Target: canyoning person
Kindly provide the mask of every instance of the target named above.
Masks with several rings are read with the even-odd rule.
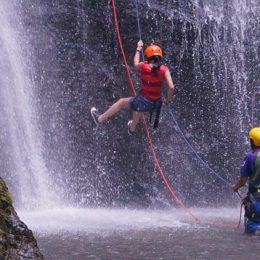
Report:
[[[243,199],[243,203],[245,207],[245,232],[250,234],[254,234],[259,233],[260,235],[260,127],[256,127],[249,130],[249,135],[252,151],[247,154],[242,165],[240,169],[240,175],[236,183],[232,186],[233,192],[238,192],[238,189],[242,187],[248,182],[248,191],[247,196]]]
[[[143,46],[143,42],[140,40],[137,45],[133,63],[135,68],[139,69],[141,76],[141,88],[140,92],[137,96],[121,98],[102,114],[99,115],[95,107],[91,107],[91,114],[94,120],[97,125],[112,117],[113,116],[122,109],[130,109],[133,111],[132,116],[132,120],[128,120],[128,132],[130,135],[134,132],[143,112],[156,112],[156,117],[154,125],[154,129],[158,126],[160,110],[163,103],[168,104],[172,101],[174,86],[170,71],[166,65],[162,64],[163,52],[161,48],[157,45],[151,45],[146,48],[144,52],[146,59],[144,62],[140,62],[140,56]],[[168,89],[165,99],[162,95],[164,81],[166,81]]]

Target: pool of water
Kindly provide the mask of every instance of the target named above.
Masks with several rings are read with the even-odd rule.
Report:
[[[222,208],[218,209],[192,209],[192,211],[201,221],[197,222],[184,212],[178,209],[166,210],[142,210],[120,209],[96,209],[66,208],[62,209],[24,212],[18,212],[21,219],[32,229],[42,253],[46,259],[64,260],[103,259],[258,259],[260,252],[259,242],[260,236],[250,236],[243,234],[243,224],[239,229],[235,227],[239,220],[239,209]]]

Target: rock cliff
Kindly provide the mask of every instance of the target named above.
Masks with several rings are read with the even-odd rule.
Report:
[[[20,260],[21,259],[33,259],[37,260],[44,259],[39,249],[36,241],[31,230],[20,220],[12,204],[12,198],[4,181],[0,176],[0,259]]]

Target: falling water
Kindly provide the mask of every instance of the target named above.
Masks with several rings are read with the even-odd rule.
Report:
[[[6,1],[1,1],[0,8],[0,47],[1,59],[0,63],[1,73],[1,77],[0,81],[1,87],[1,126],[2,130],[1,135],[1,140],[5,142],[4,148],[7,152],[7,162],[1,161],[2,167],[2,174],[6,175],[7,180],[13,179],[10,184],[11,190],[15,196],[15,202],[18,207],[26,208],[47,207],[51,205],[51,201],[54,200],[54,196],[46,166],[42,156],[41,134],[37,124],[37,99],[35,99],[33,91],[35,87],[28,70],[28,65],[25,54],[22,50],[21,45],[23,41],[21,27],[19,23],[19,19],[15,19],[16,15],[14,6]],[[17,28],[19,28],[19,35],[17,29]]]
[[[18,194],[16,201],[31,205],[52,197],[51,193],[54,189],[49,174],[68,189],[77,205],[130,203],[136,197],[137,203],[142,195],[148,205],[158,198],[160,204],[167,200],[165,191],[154,168],[144,139],[139,138],[138,145],[128,139],[125,133],[125,114],[119,114],[119,121],[111,121],[111,126],[99,135],[93,135],[93,127],[88,110],[91,105],[98,105],[102,111],[119,97],[130,93],[115,35],[110,28],[114,24],[110,4],[93,3],[89,5],[84,1],[79,0],[69,4],[59,1],[49,3],[37,3],[29,1],[10,1],[25,6],[19,15],[15,13],[16,8],[15,4],[1,3],[1,70],[3,71],[1,81],[2,112],[1,125],[1,140],[5,149],[2,154],[3,169],[13,191]],[[210,164],[219,168],[228,167],[224,177],[231,179],[232,168],[247,144],[245,140],[251,115],[250,101],[257,85],[256,59],[249,60],[252,55],[258,56],[257,23],[256,15],[258,8],[256,1],[231,1],[227,4],[222,1],[165,1],[163,5],[156,1],[149,0],[140,3],[140,21],[145,44],[160,39],[166,52],[169,65],[173,70],[176,92],[173,108],[188,139]],[[181,138],[173,129],[173,123],[165,111],[162,118],[157,144],[166,172],[172,183],[176,182],[177,190],[193,199],[188,183],[191,179],[200,182],[197,171],[203,172],[207,183],[212,183],[207,179],[208,173],[200,164],[196,170],[190,151],[178,160],[184,149]],[[130,1],[127,6],[118,4],[118,11],[125,48],[129,57],[133,55],[132,50],[136,43],[137,33],[134,4]],[[62,161],[66,163],[66,167],[59,178],[54,177],[56,170],[44,155],[55,156],[55,163]],[[48,113],[43,124],[38,124],[44,111]],[[50,136],[48,130],[56,128],[55,137]],[[31,45],[36,51],[34,55],[28,55]],[[130,39],[124,38],[130,28],[132,33]],[[33,76],[32,63],[37,72],[35,81]],[[238,141],[231,129],[236,129],[236,135],[242,136]],[[42,198],[29,203],[36,194]],[[27,39],[21,35],[24,31],[31,35]],[[23,16],[23,29],[19,20],[19,16]],[[60,135],[61,128],[65,129],[66,134]],[[202,185],[205,190],[213,187]],[[42,93],[41,99],[37,95],[37,91]],[[34,59],[30,64],[28,56]],[[43,138],[48,147],[42,144]],[[102,18],[95,16],[96,11]],[[52,144],[57,141],[58,147]],[[69,153],[64,152],[64,146]],[[39,17],[36,23],[35,17]]]
[[[134,258],[159,259],[186,258],[224,258],[230,254],[235,260],[240,256],[250,258],[246,249],[250,244],[252,260],[257,254],[257,240],[245,240],[241,235],[243,226],[240,230],[194,223],[185,213],[175,206],[154,166],[150,152],[141,125],[136,136],[129,138],[126,129],[126,112],[119,113],[117,117],[98,129],[93,123],[89,114],[89,108],[94,105],[103,110],[120,97],[131,95],[116,38],[110,1],[57,1],[12,0],[23,5],[23,29],[15,15],[15,6],[0,5],[1,19],[1,82],[2,114],[0,132],[2,145],[6,150],[2,152],[2,168],[15,194],[15,198],[22,207],[50,206],[52,200],[57,205],[49,172],[55,176],[56,171],[43,156],[49,153],[58,161],[66,162],[66,167],[56,180],[66,186],[67,195],[73,199],[73,207],[25,211],[20,211],[20,216],[36,233],[47,259],[100,258],[124,258],[124,254]],[[237,164],[246,145],[243,138],[250,121],[250,101],[257,85],[257,63],[258,47],[257,31],[259,19],[253,22],[258,13],[257,1],[148,0],[140,1],[140,14],[143,39],[146,45],[156,40],[164,47],[169,67],[173,72],[177,92],[171,108],[175,112],[186,136],[193,145],[214,168],[226,168],[227,174],[220,172],[222,176],[231,180],[234,175],[233,166]],[[218,183],[196,159],[184,143],[165,108],[162,113],[159,131],[152,134],[160,161],[172,186],[188,206],[199,205],[191,211],[211,222],[237,224],[239,208],[222,207],[229,200],[232,206],[238,206],[239,201],[223,183]],[[119,22],[127,57],[131,60],[137,43],[136,18],[133,1],[117,1]],[[31,45],[36,49],[33,65],[37,72],[35,83],[28,56]],[[31,37],[25,40],[21,35],[25,28]],[[43,124],[38,124],[42,111],[46,112]],[[43,93],[39,101],[37,91]],[[43,138],[47,145],[47,149],[42,143]],[[237,249],[237,243],[244,246]]]
[[[223,106],[227,108],[232,107],[229,114],[226,118],[235,118],[237,131],[244,133],[252,120],[251,115],[251,108],[250,103],[252,100],[254,92],[254,86],[257,82],[250,82],[249,75],[249,70],[248,55],[250,51],[257,56],[257,35],[256,30],[258,20],[254,21],[259,7],[256,1],[230,1],[228,4],[221,1],[203,1],[194,1],[197,9],[196,16],[198,28],[198,35],[195,49],[200,50],[203,45],[206,51],[217,58],[211,60],[212,68],[212,91],[216,93],[221,90],[223,91]],[[203,30],[208,24],[208,36],[205,42],[205,33],[203,36]],[[223,127],[223,133],[225,129],[226,122],[220,120],[219,125]],[[195,59],[199,68],[199,57]],[[207,41],[210,42],[210,46],[206,47]],[[205,57],[211,58],[206,53]],[[250,44],[250,50],[246,48]]]

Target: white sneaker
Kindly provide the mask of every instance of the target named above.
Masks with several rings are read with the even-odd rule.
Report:
[[[99,115],[96,108],[94,107],[92,107],[90,111],[91,113],[91,115],[96,125],[98,126],[100,123],[98,120],[98,117]]]

